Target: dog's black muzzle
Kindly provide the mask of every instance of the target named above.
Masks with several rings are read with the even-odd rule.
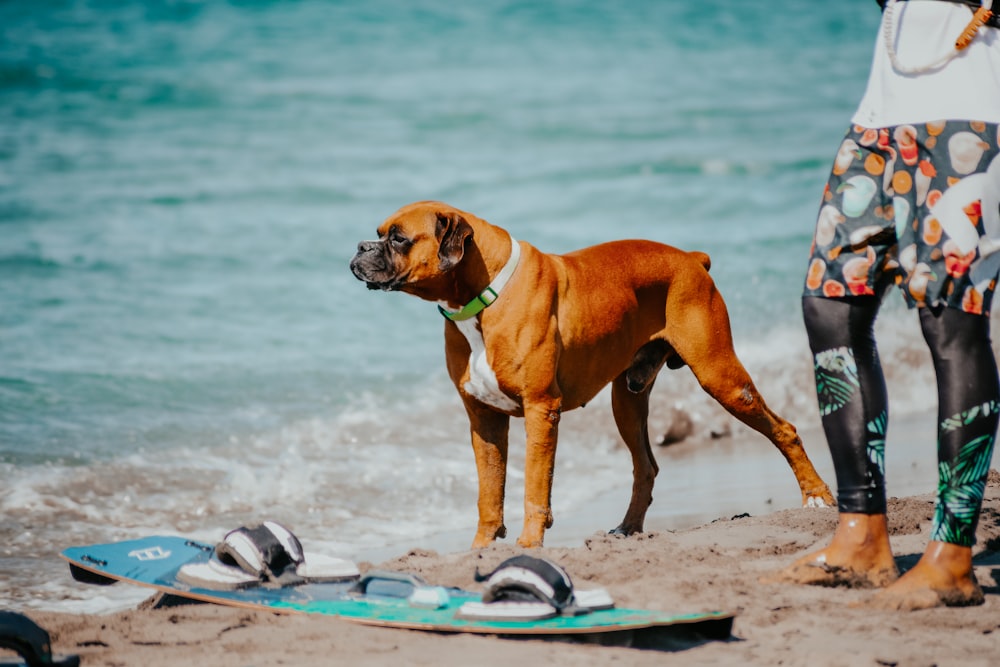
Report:
[[[350,268],[355,277],[364,282],[369,289],[391,290],[398,289],[392,265],[388,259],[384,241],[363,241],[358,244],[357,252],[350,262]]]

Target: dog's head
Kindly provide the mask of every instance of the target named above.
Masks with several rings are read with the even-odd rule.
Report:
[[[465,256],[466,246],[473,236],[473,229],[460,210],[439,202],[419,202],[401,208],[378,227],[378,239],[359,243],[357,252],[350,264],[351,272],[370,289],[407,292],[431,300],[439,298],[435,288],[444,276],[453,270]]]

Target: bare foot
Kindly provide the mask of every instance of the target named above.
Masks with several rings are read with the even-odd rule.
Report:
[[[782,571],[760,580],[765,583],[792,583],[827,586],[842,586],[856,588],[883,587],[898,579],[898,571],[891,552],[885,515],[870,515],[841,512],[837,529],[829,546],[824,549],[804,556]]]
[[[907,611],[942,606],[971,606],[983,604],[984,598],[982,591],[975,579],[972,567],[971,547],[963,547],[943,542],[931,541],[917,564],[897,581],[860,606]]]

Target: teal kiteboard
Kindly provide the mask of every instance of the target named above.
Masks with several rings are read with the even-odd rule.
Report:
[[[482,606],[480,594],[464,590],[431,586],[411,575],[391,572],[370,573],[351,581],[296,584],[278,587],[255,586],[231,590],[215,590],[186,583],[177,576],[182,567],[209,562],[214,546],[175,536],[153,536],[142,539],[67,548],[60,556],[69,562],[74,578],[87,583],[102,584],[124,582],[154,589],[171,596],[236,607],[290,614],[299,613],[325,615],[360,624],[439,632],[517,635],[583,636],[590,639],[639,647],[655,647],[663,641],[683,637],[704,640],[729,638],[735,614],[718,611],[687,613],[619,608],[597,609],[575,614],[525,620],[462,618],[463,605]]]

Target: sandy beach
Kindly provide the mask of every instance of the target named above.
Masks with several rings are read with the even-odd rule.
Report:
[[[981,665],[993,664],[1000,651],[1000,473],[992,470],[977,536],[974,571],[987,597],[984,606],[905,612],[885,611],[864,607],[874,592],[760,583],[760,579],[828,540],[836,520],[836,509],[787,509],[743,516],[741,511],[685,530],[665,530],[663,508],[655,502],[645,534],[620,539],[592,529],[575,540],[567,531],[538,553],[562,564],[581,588],[605,587],[620,606],[687,612],[722,610],[736,613],[731,640],[705,641],[681,636],[659,651],[545,640],[515,640],[488,636],[448,635],[362,626],[326,617],[263,613],[203,604],[165,605],[155,594],[136,608],[104,615],[72,614],[29,610],[27,614],[51,633],[54,653],[76,653],[87,666],[211,664],[221,667],[273,665],[508,665],[512,664],[655,665]],[[431,582],[477,590],[473,575],[477,566],[484,572],[520,550],[508,540],[481,551],[456,550],[446,539],[437,551],[420,547],[380,562],[362,561],[359,567],[415,572]],[[889,513],[893,548],[902,571],[912,566],[925,546],[933,510],[932,493],[890,499]],[[697,443],[684,443],[676,449],[660,449],[660,463],[695,455]],[[897,428],[897,440],[916,430],[927,434],[930,419],[917,419]],[[807,441],[819,468],[832,481],[827,462],[812,433]],[[578,528],[595,515],[590,507],[563,521]],[[759,447],[737,433],[729,444]],[[912,466],[889,468],[897,482]],[[715,444],[704,456],[719,456],[723,445]]]

